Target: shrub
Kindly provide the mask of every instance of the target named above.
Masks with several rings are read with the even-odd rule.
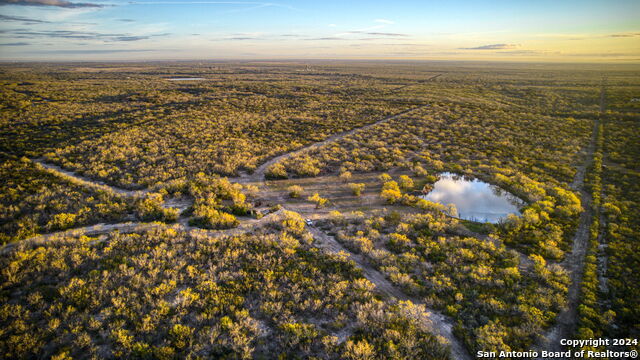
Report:
[[[363,183],[349,183],[348,185],[351,191],[354,196],[360,196],[362,192],[365,188],[365,184]]]
[[[265,177],[268,179],[284,179],[288,178],[288,175],[286,170],[283,164],[279,163],[277,163],[272,165],[267,169],[265,173]]]
[[[53,216],[53,218],[47,223],[46,227],[50,230],[64,230],[73,227],[75,223],[77,215],[69,213],[61,213]]]
[[[292,185],[287,188],[288,193],[291,198],[299,198],[303,192],[304,190],[301,186],[297,185]]]

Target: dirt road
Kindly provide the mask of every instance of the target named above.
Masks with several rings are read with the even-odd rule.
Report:
[[[43,158],[32,159],[33,162],[38,164],[44,168],[52,171],[57,175],[85,186],[113,192],[122,195],[131,197],[143,194],[148,193],[149,189],[137,190],[138,191],[124,189],[112,186],[100,181],[98,181],[82,176],[70,171],[66,170],[59,166],[45,162]]]
[[[408,300],[416,304],[424,304],[422,300],[408,296],[387,280],[385,276],[368,264],[364,258],[360,255],[353,253],[343,246],[332,236],[313,226],[306,227],[311,233],[317,242],[316,246],[330,253],[334,253],[343,252],[348,254],[350,259],[354,261],[363,271],[364,276],[375,285],[377,290],[387,296],[405,301]],[[451,354],[453,359],[457,360],[472,359],[463,345],[453,334],[453,324],[451,320],[443,315],[430,309],[430,314],[429,318],[431,323],[429,326],[433,332],[445,338],[451,346]]]
[[[406,114],[428,107],[428,105],[424,105],[415,108],[409,109],[387,117],[365,126],[356,128],[342,133],[336,134],[320,142],[317,142],[297,150],[274,157],[261,165],[252,174],[228,179],[231,181],[241,183],[262,182],[264,179],[264,174],[269,167],[279,162],[313,149],[315,149],[353,134],[357,132],[366,130],[370,128],[395,119]]]
[[[567,307],[560,313],[556,319],[556,324],[550,328],[546,334],[536,346],[536,350],[557,351],[563,351],[564,349],[560,343],[560,339],[572,337],[576,329],[577,315],[577,309],[580,302],[580,289],[584,272],[585,258],[589,242],[590,228],[592,221],[591,203],[592,199],[590,194],[585,190],[584,181],[587,167],[592,163],[594,154],[597,130],[600,121],[595,123],[592,137],[587,149],[586,160],[578,167],[573,182],[569,185],[573,190],[580,193],[583,211],[580,216],[578,226],[573,239],[572,252],[568,254],[562,264],[565,269],[569,272],[571,280],[568,290],[567,303]]]
[[[146,222],[130,222],[111,224],[103,224],[105,223],[82,227],[41,235],[4,245],[0,250],[0,256],[6,254],[20,246],[38,246],[61,236],[93,236],[105,234],[114,231],[118,231],[122,233],[128,233],[141,232],[163,226],[174,226],[182,230],[189,231],[197,231],[204,232],[211,236],[231,236],[240,235],[249,232],[262,225],[272,220],[281,214],[282,210],[268,214],[260,219],[247,219],[242,221],[238,227],[230,229],[218,230],[210,230],[188,225],[187,221],[182,221],[175,224],[167,224],[154,222],[150,223]]]

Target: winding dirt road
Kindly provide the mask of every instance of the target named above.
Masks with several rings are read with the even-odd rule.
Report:
[[[428,82],[434,80],[439,77],[445,74],[441,73],[426,79],[417,81],[416,83],[406,84],[407,85],[402,85],[392,90],[395,91],[397,91],[396,92],[404,89],[408,87],[414,86]]]
[[[148,193],[149,189],[137,190],[128,190],[112,186],[100,181],[97,181],[92,179],[64,169],[62,167],[49,163],[45,162],[43,158],[30,159],[44,168],[52,171],[59,176],[88,187],[109,191],[122,195],[132,197]]]
[[[204,232],[211,236],[232,236],[241,235],[247,233],[279,216],[283,210],[280,210],[269,214],[259,219],[247,219],[242,221],[238,227],[230,229],[218,230],[210,230],[192,226],[185,221],[174,224],[168,224],[156,222],[130,222],[111,224],[99,224],[71,229],[52,233],[35,236],[30,238],[15,242],[9,243],[0,248],[0,256],[5,255],[14,249],[23,246],[38,246],[56,238],[62,236],[93,236],[105,234],[114,231],[118,231],[122,233],[130,233],[146,231],[154,228],[166,226],[174,226],[182,230],[189,231],[197,231]]]
[[[343,246],[332,236],[327,234],[314,226],[307,226],[307,228],[318,242],[316,246],[330,253],[337,253],[342,252],[348,254],[350,259],[354,261],[363,271],[363,276],[373,283],[378,291],[389,297],[404,301],[408,300],[415,304],[419,304],[426,305],[423,301],[409,296],[395,286],[381,273],[368,264],[362,256],[353,253]],[[432,331],[446,339],[449,343],[451,347],[451,354],[453,359],[460,360],[472,359],[464,346],[453,334],[453,324],[451,320],[445,316],[426,307],[430,314],[429,318],[430,322],[429,327]]]
[[[245,183],[260,182],[264,181],[264,174],[269,167],[279,162],[303,153],[323,146],[333,142],[338,141],[345,137],[360,131],[364,131],[378,125],[395,119],[406,114],[428,107],[428,105],[421,106],[406,110],[401,112],[384,118],[373,123],[331,136],[321,142],[317,142],[297,150],[280,155],[272,158],[258,167],[252,174],[245,175],[233,178],[229,178],[229,181],[240,183]]]

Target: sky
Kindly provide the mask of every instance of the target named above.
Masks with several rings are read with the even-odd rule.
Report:
[[[329,0],[264,2],[260,1],[154,0],[109,1],[95,0],[0,0],[0,60],[63,61],[110,60],[345,59],[517,61],[640,63],[640,0],[556,0],[458,1],[454,0],[390,1]]]

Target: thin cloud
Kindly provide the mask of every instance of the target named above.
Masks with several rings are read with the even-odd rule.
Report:
[[[129,5],[242,5],[253,6],[249,9],[253,9],[265,7],[276,7],[283,8],[291,10],[299,10],[291,6],[277,3],[263,2],[253,2],[231,1],[155,1],[145,2],[135,1],[131,1],[126,4]]]
[[[620,38],[635,37],[640,36],[640,33],[622,33],[620,34],[614,34],[606,35],[606,37],[615,38]]]
[[[97,54],[120,53],[150,52],[160,51],[162,50],[140,49],[79,49],[77,50],[43,50],[29,51],[29,53],[48,54]]]
[[[127,42],[134,41],[145,40],[151,38],[148,36],[118,36],[120,37],[116,37],[111,41],[118,41]]]
[[[410,35],[406,34],[399,33],[381,32],[370,32],[358,30],[354,31],[350,31],[345,34],[359,34],[375,36],[398,37],[407,37]]]
[[[110,42],[129,42],[149,39],[155,37],[169,36],[169,33],[165,33],[159,34],[138,36],[129,34],[107,33],[61,30],[40,31],[20,30],[13,30],[9,32],[16,35],[15,38],[21,38],[32,39],[42,37],[67,39],[80,40],[98,40]]]
[[[0,20],[7,21],[15,21],[19,22],[32,23],[32,24],[37,23],[51,23],[48,21],[40,20],[29,18],[17,16],[14,16],[0,15]]]
[[[99,8],[104,7],[104,5],[93,3],[76,3],[64,0],[0,0],[0,5],[8,5],[31,6],[49,6],[67,8],[89,8],[87,7]]]
[[[23,46],[30,45],[29,43],[23,42],[14,42],[12,43],[0,43],[0,46]]]
[[[117,21],[124,22],[136,22],[136,20],[132,19],[117,19]]]
[[[407,37],[410,35],[406,34],[398,33],[378,32],[368,32],[365,34],[375,36],[399,37]]]
[[[391,20],[385,19],[375,19],[374,21],[378,23],[389,24],[395,24],[395,22]]]
[[[347,39],[339,37],[334,36],[332,37],[326,37],[314,38],[304,39],[307,40],[315,40],[326,41],[343,40],[347,40]]]
[[[517,48],[518,45],[514,44],[488,44],[490,45],[485,45],[476,47],[466,48],[460,48],[458,49],[467,50],[504,50],[513,49]]]
[[[570,54],[562,54],[566,56],[577,57],[586,57],[584,56],[593,57],[618,57],[635,56],[635,54],[629,53],[574,53]]]
[[[532,55],[539,56],[553,54],[555,53],[554,52],[548,51],[528,50],[513,50],[509,51],[505,51],[500,53],[500,54],[511,55]],[[558,54],[557,51],[555,54]]]

